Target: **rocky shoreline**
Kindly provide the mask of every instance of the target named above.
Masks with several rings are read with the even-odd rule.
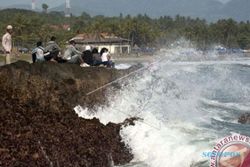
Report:
[[[106,103],[105,90],[100,90],[88,96],[86,94],[99,87],[124,75],[134,69],[124,70],[120,70],[101,68],[82,68],[75,65],[66,64],[46,63],[42,63],[30,64],[24,61],[20,61],[9,65],[0,67],[0,106],[1,110],[0,115],[0,155],[0,166],[11,167],[16,166],[20,167],[33,166],[42,166],[57,167],[61,166],[88,167],[108,167],[112,165],[121,165],[129,162],[134,158],[130,151],[121,140],[120,129],[123,124],[116,124],[110,123],[105,126],[100,123],[98,119],[88,120],[78,117],[72,109],[77,105],[81,105],[85,107],[93,108],[97,105],[103,105]],[[125,121],[127,124],[133,121]]]

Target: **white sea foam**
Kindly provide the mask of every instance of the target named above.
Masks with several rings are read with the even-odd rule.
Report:
[[[180,51],[174,49],[166,52],[158,63],[156,63],[141,74],[133,79],[130,84],[119,91],[110,96],[110,105],[98,108],[95,113],[89,112],[86,108],[84,109],[79,106],[75,108],[76,113],[81,117],[88,119],[96,117],[104,124],[110,122],[119,123],[130,117],[138,117],[143,119],[136,122],[135,126],[122,127],[121,134],[123,140],[131,149],[134,156],[133,164],[127,166],[140,167],[148,166],[151,167],[188,167],[196,162],[209,160],[202,156],[202,152],[207,151],[211,151],[214,141],[227,135],[234,130],[218,130],[219,127],[211,123],[211,119],[215,119],[223,122],[225,118],[221,116],[220,111],[217,107],[225,107],[224,116],[233,117],[226,109],[232,109],[246,111],[250,110],[247,101],[240,103],[233,100],[250,98],[250,85],[240,80],[233,76],[235,71],[232,66],[239,64],[239,60],[214,61],[202,60],[198,61],[201,53],[191,49],[185,50],[185,48]],[[222,95],[228,102],[219,101]],[[186,54],[186,51],[191,52],[191,54]],[[209,108],[214,105],[216,108]],[[230,88],[232,93],[228,92]]]
[[[234,111],[245,113],[243,112],[248,112],[250,111],[250,107],[249,104],[242,103],[244,104],[236,103],[222,103],[218,101],[214,100],[202,99],[200,100],[206,104],[216,107],[224,108],[225,110],[229,109],[230,110],[236,110]]]
[[[119,64],[115,65],[115,68],[118,69],[127,69],[131,67],[131,64],[122,63],[124,64]]]

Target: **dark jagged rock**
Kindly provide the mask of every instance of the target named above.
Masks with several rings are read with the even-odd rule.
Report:
[[[98,119],[86,120],[78,117],[72,109],[76,105],[80,104],[86,107],[92,107],[105,103],[105,90],[98,91],[88,96],[85,95],[91,91],[114,80],[128,72],[111,69],[101,68],[81,68],[75,65],[66,64],[44,63],[31,64],[24,62],[17,62],[0,68],[0,146],[0,166],[11,167],[16,166],[20,167],[33,166],[60,166],[75,167],[79,166],[88,167],[103,167],[110,166],[112,160],[115,165],[128,163],[133,158],[125,144],[121,142],[121,138],[119,134],[120,128],[123,124],[116,124],[110,123],[106,126],[100,123]],[[132,124],[133,119],[125,122]]]
[[[79,66],[68,64],[44,63],[30,64],[26,62],[17,62],[17,63],[6,66],[1,67],[0,73],[1,77],[0,83],[5,92],[6,93],[12,91],[12,98],[18,97],[18,99],[22,100],[22,103],[32,104],[39,107],[46,107],[45,110],[51,109],[58,111],[66,106],[68,106],[72,108],[80,104],[84,106],[91,107],[97,104],[103,103],[105,99],[105,94],[104,90],[99,90],[88,96],[86,94],[110,82],[123,75],[124,75],[124,71],[119,71],[114,69],[98,68],[80,68]]]
[[[246,113],[246,114],[241,115],[238,121],[239,123],[246,124],[250,124],[250,113]]]

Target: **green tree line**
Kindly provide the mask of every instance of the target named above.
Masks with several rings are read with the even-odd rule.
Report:
[[[226,47],[248,49],[250,48],[250,22],[237,22],[232,19],[222,19],[212,23],[208,23],[204,19],[185,17],[178,15],[174,17],[164,16],[157,18],[151,18],[145,14],[144,15],[130,16],[131,15],[124,16],[122,15],[114,17],[106,17],[101,15],[93,17],[86,13],[84,11],[81,16],[73,16],[70,18],[65,18],[63,12],[40,13],[27,10],[13,9],[0,10],[0,30],[4,33],[6,25],[12,24],[14,28],[14,33],[13,38],[17,45],[25,47],[30,47],[35,44],[36,41],[41,40],[45,42],[49,40],[49,37],[53,35],[57,37],[59,44],[64,45],[67,40],[79,33],[99,33],[104,32],[116,35],[125,38],[130,39],[132,44],[144,47],[145,46],[156,46],[168,45],[182,37],[194,43],[199,48],[206,48],[216,44],[220,44]],[[70,25],[70,29],[64,29],[63,25]]]

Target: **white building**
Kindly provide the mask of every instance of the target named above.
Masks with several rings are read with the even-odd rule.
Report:
[[[78,47],[79,45],[84,48],[85,46],[90,45],[93,49],[94,47],[96,48],[100,51],[103,47],[107,48],[111,54],[129,54],[131,51],[131,41],[127,39],[115,36],[116,35],[109,35],[105,33],[100,33],[102,34],[79,34],[73,38],[72,39],[77,43]]]

